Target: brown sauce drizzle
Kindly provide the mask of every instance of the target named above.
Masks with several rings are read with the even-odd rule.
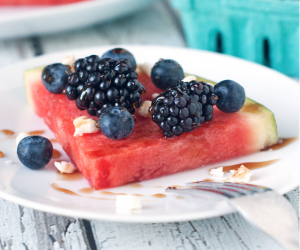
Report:
[[[243,165],[250,170],[258,169],[264,167],[268,166],[280,160],[278,159],[274,159],[276,160],[272,160],[260,162],[251,162],[241,163],[234,165],[228,166],[224,166],[223,169],[224,172],[230,172],[230,170],[238,170],[241,165]]]
[[[175,197],[178,199],[183,199],[183,197],[179,196]]]
[[[55,143],[59,142],[55,139],[50,139],[50,142]]]
[[[158,194],[151,195],[154,197],[158,198],[162,198],[166,197],[166,195],[158,193]]]
[[[101,191],[100,194],[107,195],[127,195],[124,193],[115,193],[108,191]]]
[[[31,135],[40,135],[45,133],[45,131],[43,130],[35,130],[37,131],[32,131],[28,132],[30,136]]]
[[[173,185],[169,187],[176,188],[183,188],[183,186],[176,185]]]
[[[214,182],[214,180],[210,179],[205,179],[201,181],[210,182]],[[197,183],[199,182],[195,182],[193,183]]]
[[[61,155],[61,154],[58,150],[54,149],[53,148],[53,152],[52,159],[58,159]]]
[[[8,136],[5,138],[0,139],[0,142],[4,141],[8,139],[14,139],[18,136]]]
[[[3,158],[5,155],[1,150],[0,153],[0,158]]]
[[[292,138],[287,138],[279,139],[277,144],[273,145],[262,150],[260,151],[267,151],[272,150],[272,151],[281,149],[282,148],[290,144],[298,139],[298,137],[294,137]]]
[[[94,192],[94,189],[92,188],[83,188],[78,191],[84,193],[89,194]]]
[[[100,194],[107,195],[115,195],[115,193],[108,191],[101,191]]]
[[[51,186],[54,189],[59,192],[70,195],[83,197],[92,199],[107,200],[115,200],[113,199],[100,198],[94,197],[89,197],[80,195],[70,190],[63,188],[59,187],[56,183],[52,183]]]
[[[6,135],[14,135],[14,131],[6,129],[0,131],[2,132],[2,133]]]
[[[63,174],[59,172],[58,173],[58,180],[69,181],[73,181],[82,180],[84,178],[82,174],[78,171],[75,172],[70,174]]]
[[[130,185],[130,187],[135,188],[139,188],[143,187],[141,184],[137,183]]]
[[[69,195],[79,196],[81,196],[72,191],[64,188],[59,187],[56,183],[52,183],[51,186],[53,188],[58,191]]]
[[[144,195],[140,194],[132,194],[135,196],[142,197]]]
[[[166,188],[163,186],[155,186],[155,188]]]

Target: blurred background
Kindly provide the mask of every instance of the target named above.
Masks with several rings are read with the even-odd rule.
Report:
[[[188,47],[219,52],[239,57],[265,65],[293,77],[299,77],[299,0],[251,0],[246,1],[234,0],[0,0],[0,67],[5,66],[24,59],[47,53],[92,46],[122,44],[144,44]]]

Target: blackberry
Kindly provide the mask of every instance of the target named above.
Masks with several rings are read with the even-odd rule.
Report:
[[[68,83],[64,91],[68,99],[74,100],[77,107],[81,110],[87,110],[88,113],[93,116],[100,116],[106,108],[115,106],[125,108],[132,114],[134,113],[136,108],[140,107],[142,102],[141,95],[145,93],[146,91],[145,87],[137,80],[137,74],[134,70],[130,62],[126,60],[116,60],[109,58],[102,59],[98,56],[93,55],[76,60],[74,64],[74,68],[75,72],[69,75],[68,79]]]
[[[70,100],[76,100],[78,96],[77,86],[75,86],[71,84],[67,84],[64,91],[63,92],[67,97]]]
[[[163,92],[153,100],[149,111],[152,115],[152,119],[162,130],[166,137],[178,136],[185,132],[189,132],[201,126],[206,121],[210,121],[213,116],[213,107],[217,102],[218,98],[214,93],[214,87],[204,82],[199,82],[195,81],[187,82],[180,81],[177,86],[169,88]]]

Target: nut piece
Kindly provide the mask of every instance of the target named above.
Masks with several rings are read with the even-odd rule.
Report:
[[[142,207],[139,197],[138,197],[134,195],[117,195],[116,198],[116,208],[119,210],[130,210],[141,209]]]
[[[153,100],[154,99],[158,96],[160,95],[157,93],[153,93],[152,96]]]
[[[209,174],[213,176],[220,177],[224,176],[223,167],[218,167],[220,168],[211,169],[209,173]]]
[[[67,173],[69,174],[75,172],[77,170],[73,164],[69,162],[63,161],[59,162],[54,162],[55,167],[62,173]]]
[[[149,109],[151,105],[151,101],[144,101],[138,111],[138,114],[144,117],[151,117],[151,115],[148,110],[149,110]]]
[[[186,77],[181,81],[185,82],[189,82],[195,80],[196,82],[197,78],[194,76],[188,76]]]
[[[73,121],[73,123],[75,127],[75,131],[74,136],[78,136],[77,135],[81,136],[85,133],[95,133],[101,130],[95,126],[97,121],[88,118],[84,116],[82,116],[77,118]]]
[[[62,60],[62,64],[67,65],[69,65],[71,68],[76,59],[75,58],[73,54],[71,54]]]
[[[151,71],[153,67],[153,64],[149,62],[146,62],[140,65],[140,70],[147,74],[149,76],[151,76]]]
[[[252,172],[247,168],[243,165],[241,165],[237,171],[234,170],[230,170],[230,171],[233,175],[227,178],[226,182],[235,182],[246,183],[250,181],[250,177],[252,176]]]
[[[26,137],[30,135],[28,132],[21,132],[21,134],[20,132],[16,138],[16,144],[18,147],[19,142]]]

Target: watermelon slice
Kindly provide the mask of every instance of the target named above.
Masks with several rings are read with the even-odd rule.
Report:
[[[85,1],[83,0],[0,0],[0,7],[1,5],[6,6],[35,6],[33,5],[40,6],[45,6],[56,5],[60,5],[72,3],[76,2]]]
[[[53,132],[65,151],[93,188],[98,189],[119,186],[127,183],[140,181],[199,167],[203,165],[255,152],[278,142],[277,131],[275,119],[273,113],[265,107],[247,98],[244,106],[239,112],[230,114],[222,112],[215,107],[213,119],[196,130],[171,139],[164,138],[160,129],[150,118],[145,118],[138,115],[133,132],[129,137],[121,140],[111,140],[107,138],[100,132],[93,134],[85,134],[80,137],[73,137],[74,131],[73,119],[83,115],[94,119],[98,118],[89,116],[87,112],[78,110],[73,101],[69,101],[63,94],[57,95],[49,93],[41,82],[41,67],[25,71],[25,83],[28,100],[36,113],[43,118]],[[144,100],[152,100],[151,94],[162,92],[152,84],[150,77],[141,72],[138,79],[147,89],[147,93],[142,96]]]

